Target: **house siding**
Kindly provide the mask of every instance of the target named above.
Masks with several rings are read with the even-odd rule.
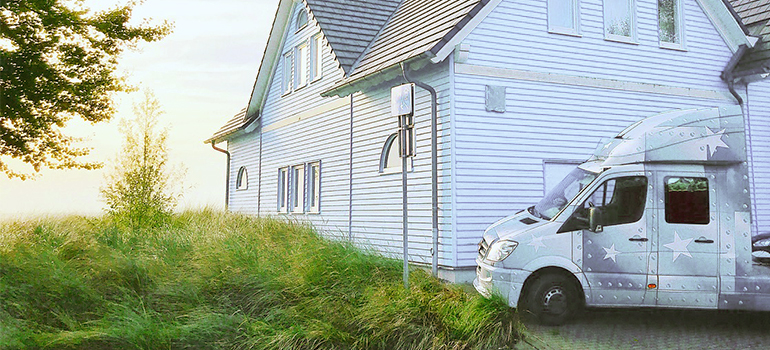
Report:
[[[602,4],[601,0],[581,0],[581,37],[547,33],[546,1],[505,0],[463,41],[471,47],[467,62],[456,65],[454,92],[455,116],[455,205],[458,266],[475,266],[477,244],[485,228],[498,219],[535,204],[544,194],[545,161],[578,162],[588,159],[602,138],[611,137],[635,121],[663,111],[680,108],[698,108],[734,104],[719,75],[732,54],[695,0],[684,0],[686,52],[659,48],[656,1],[637,1],[637,45],[604,40]],[[479,66],[555,74],[562,83],[499,77],[466,73]],[[506,86],[506,113],[485,111],[485,85]],[[675,94],[661,92],[653,84],[682,88]],[[588,77],[598,81],[596,85],[570,81],[570,77]],[[694,92],[710,93],[711,98],[705,98]],[[637,84],[630,87],[623,83]]]
[[[754,230],[760,232],[770,232],[770,80],[766,79],[748,85],[746,104],[749,116],[747,125],[749,145],[751,166],[751,180],[753,212]]]
[[[258,139],[255,143],[252,138],[248,136],[242,136],[228,141],[228,150],[231,154],[231,158],[228,184],[230,196],[228,203],[229,210],[234,212],[245,213],[257,213],[259,182],[259,146]],[[245,167],[248,175],[248,184],[246,189],[237,189],[237,178],[240,167]]]

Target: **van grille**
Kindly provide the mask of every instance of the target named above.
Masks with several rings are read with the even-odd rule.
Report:
[[[489,247],[484,238],[482,238],[482,239],[478,244],[478,257],[480,260],[484,260],[485,256],[486,258],[487,251]]]

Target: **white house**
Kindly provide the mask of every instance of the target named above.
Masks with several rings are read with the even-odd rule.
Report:
[[[437,263],[441,277],[457,282],[473,277],[479,239],[487,224],[532,205],[572,167],[589,157],[602,138],[612,137],[629,124],[653,114],[673,109],[743,104],[748,122],[756,230],[770,230],[770,90],[767,25],[759,19],[744,26],[728,2],[720,0],[331,0],[281,0],[248,106],[205,142],[215,145],[226,140],[229,163],[227,202],[231,211],[283,217],[310,222],[327,235],[350,240],[384,254],[400,257],[402,244],[401,167],[394,141],[398,121],[390,115],[390,88],[409,81],[418,82],[415,110],[416,155],[408,164],[409,260],[428,265],[432,262],[434,230],[438,237]],[[436,175],[432,175],[431,96],[426,87],[436,90]],[[741,13],[756,13],[754,6]]]

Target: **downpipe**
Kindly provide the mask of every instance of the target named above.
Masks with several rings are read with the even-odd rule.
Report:
[[[226,154],[227,163],[226,170],[226,179],[225,183],[226,189],[225,194],[226,192],[225,203],[225,211],[227,211],[229,207],[229,183],[231,156],[228,150],[217,147],[213,140],[211,143],[213,149],[222,153]]]
[[[748,50],[748,46],[744,44],[741,44],[738,49],[732,57],[728,62],[726,66],[721,75],[721,78],[727,83],[730,93],[734,96],[737,101],[737,105],[742,105],[744,101],[735,88],[735,83],[734,70],[737,65],[747,51]]]
[[[438,267],[438,234],[439,230],[438,225],[438,173],[437,166],[438,162],[437,147],[437,110],[438,106],[437,97],[437,93],[433,87],[423,82],[418,81],[412,78],[409,72],[408,65],[403,65],[402,70],[404,77],[409,83],[413,83],[417,86],[429,92],[431,96],[431,190],[432,212],[432,269],[432,275],[437,277]]]

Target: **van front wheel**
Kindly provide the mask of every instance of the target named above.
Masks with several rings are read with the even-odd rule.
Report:
[[[561,325],[574,315],[578,309],[579,305],[579,292],[573,281],[560,274],[554,274],[552,273],[541,276],[534,281],[527,294],[527,300],[525,305],[528,311],[536,317],[540,323],[547,325]]]

